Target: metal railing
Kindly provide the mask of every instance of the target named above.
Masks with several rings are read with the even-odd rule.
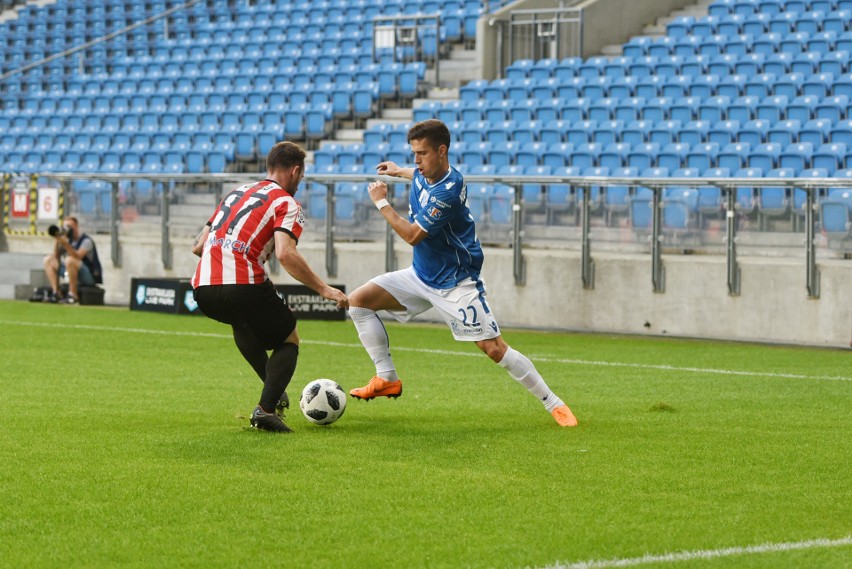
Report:
[[[512,10],[507,20],[497,20],[493,22],[499,27],[497,38],[497,68],[502,73],[509,64],[519,59],[531,59],[536,60],[549,58],[562,59],[568,57],[583,57],[583,10],[578,8],[557,7],[550,9]]]
[[[440,31],[441,20],[440,13],[430,14],[412,14],[389,16],[376,16],[373,20],[372,57],[374,62],[378,62],[383,54],[389,53],[393,62],[434,61],[435,84],[439,85],[441,52]],[[429,52],[429,48],[434,48],[434,54]]]
[[[790,192],[800,190],[806,193],[804,210],[805,285],[809,298],[819,298],[819,272],[817,264],[816,221],[817,199],[821,192],[829,188],[852,189],[852,180],[829,178],[671,178],[536,176],[496,176],[470,175],[465,178],[468,184],[504,184],[514,187],[508,245],[512,247],[514,280],[517,285],[523,285],[525,280],[524,250],[526,229],[521,188],[523,184],[568,185],[577,192],[581,238],[581,277],[584,288],[590,289],[595,287],[590,197],[594,188],[605,189],[614,186],[645,187],[653,193],[650,201],[652,220],[649,227],[652,285],[654,292],[665,292],[665,276],[662,211],[664,189],[673,187],[682,188],[714,187],[719,189],[723,197],[725,233],[726,277],[729,295],[739,295],[741,288],[740,274],[737,253],[739,210],[736,199],[737,188],[784,188]],[[119,195],[119,182],[146,180],[187,187],[194,184],[217,188],[211,195],[211,209],[232,186],[257,180],[260,174],[157,175],[135,174],[93,174],[45,173],[39,179],[59,181],[65,189],[75,180],[103,180],[112,184],[109,224],[112,263],[117,267],[121,266]],[[326,191],[324,224],[326,273],[331,277],[337,276],[337,256],[335,245],[340,228],[335,217],[335,191]],[[162,239],[162,263],[164,268],[172,268],[170,201],[175,197],[172,191],[164,190],[159,197]],[[304,183],[330,185],[349,182],[365,183],[378,178],[372,174],[322,174],[310,173],[305,176]],[[396,269],[394,246],[396,238],[390,226],[384,223],[385,261],[387,271]],[[4,177],[2,202],[4,210],[8,211],[9,189],[9,174]],[[394,185],[409,183],[405,180],[379,175],[392,191]],[[8,216],[4,215],[0,223],[0,232],[9,233]]]

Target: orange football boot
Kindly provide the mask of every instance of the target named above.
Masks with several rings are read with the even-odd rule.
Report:
[[[560,426],[565,427],[573,427],[578,425],[578,421],[568,406],[564,404],[552,410],[551,414]]]
[[[398,398],[402,393],[402,384],[400,380],[390,381],[383,379],[378,376],[374,376],[365,387],[350,390],[350,395],[359,399],[368,400],[378,397]]]

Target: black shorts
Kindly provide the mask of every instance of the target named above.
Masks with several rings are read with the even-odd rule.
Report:
[[[263,347],[268,350],[280,347],[296,328],[296,319],[283,298],[279,296],[271,281],[267,280],[263,284],[253,285],[215,285],[198,287],[194,291],[194,297],[202,312],[209,318],[234,326],[249,326]]]

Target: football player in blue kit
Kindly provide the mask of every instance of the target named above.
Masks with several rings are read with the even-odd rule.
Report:
[[[377,311],[386,310],[399,321],[407,321],[434,306],[450,328],[456,340],[473,342],[490,358],[501,366],[539,400],[562,427],[577,426],[577,420],[569,408],[548,386],[531,361],[506,343],[501,334],[495,317],[486,301],[485,287],[480,275],[483,253],[467,203],[465,182],[459,171],[449,165],[448,153],[451,137],[447,126],[439,120],[431,119],[414,124],[408,132],[408,141],[414,154],[415,168],[402,168],[392,162],[383,162],[376,167],[379,174],[412,179],[408,220],[398,215],[388,202],[386,183],[375,181],[368,188],[371,199],[395,232],[413,247],[413,262],[410,267],[378,276],[358,288],[349,295],[349,312],[363,345],[375,364],[376,374],[365,387],[350,390],[352,397],[368,400],[378,397],[399,397],[402,393],[402,385],[389,352],[389,339]]]

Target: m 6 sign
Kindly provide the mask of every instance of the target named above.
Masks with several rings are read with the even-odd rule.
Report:
[[[52,187],[42,187],[38,189],[38,200],[37,217],[39,221],[50,220],[55,220],[59,218],[59,189]]]
[[[11,217],[18,218],[25,218],[29,216],[30,203],[29,198],[29,189],[25,187],[15,187],[12,192],[11,197]]]

